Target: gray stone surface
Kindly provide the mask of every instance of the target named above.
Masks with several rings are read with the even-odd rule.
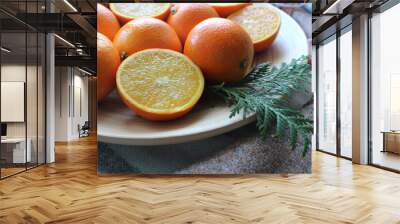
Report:
[[[261,138],[254,123],[228,133],[199,141],[173,145],[153,146],[131,146],[111,144],[99,142],[98,147],[98,173],[105,173],[159,174],[245,174],[268,173],[311,173],[311,155],[310,151],[303,157],[302,150],[303,145],[300,139],[298,148],[293,151],[289,145],[287,136],[280,138],[271,136],[265,139]],[[302,110],[306,116],[312,117],[313,107],[310,94],[305,94],[295,93],[289,100],[291,106]]]

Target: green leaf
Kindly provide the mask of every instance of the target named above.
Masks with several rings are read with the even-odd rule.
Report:
[[[303,156],[306,154],[311,143],[311,137],[313,130],[312,120],[308,119],[299,111],[289,107],[286,101],[294,91],[309,91],[311,82],[311,66],[306,62],[308,61],[306,55],[299,58],[294,59],[288,64],[284,63],[277,67],[272,67],[270,62],[260,64],[254,68],[252,72],[240,81],[232,84],[223,83],[216,85],[209,86],[207,89],[219,95],[228,103],[232,106],[230,118],[242,113],[244,118],[254,111],[256,114],[256,125],[262,137],[266,138],[272,127],[275,127],[275,133],[278,137],[282,137],[287,129],[289,130],[289,143],[293,150],[296,148],[299,135],[303,140]]]

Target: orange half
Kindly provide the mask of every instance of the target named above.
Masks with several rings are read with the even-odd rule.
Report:
[[[124,60],[121,64],[117,72],[116,79],[116,83],[119,94],[124,103],[138,115],[149,120],[171,120],[182,116],[191,110],[199,100],[204,90],[204,79],[201,71],[189,58],[182,54],[171,50],[163,49],[149,49],[135,53]]]
[[[216,10],[221,17],[226,17],[235,12],[251,4],[252,3],[207,3],[210,5]]]
[[[128,22],[134,19],[141,18],[155,18],[163,20],[169,15],[171,4],[169,3],[110,3],[109,6],[111,10],[123,24]]]
[[[255,51],[259,52],[264,50],[271,46],[276,38],[280,28],[281,23],[281,19],[278,11],[272,6],[266,3],[261,3],[257,4],[254,4],[238,11],[230,15],[228,18],[229,19],[240,24],[249,34],[253,42]]]

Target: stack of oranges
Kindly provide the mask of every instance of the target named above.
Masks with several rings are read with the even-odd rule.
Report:
[[[138,115],[150,120],[170,120],[182,116],[191,110],[201,97],[205,83],[234,82],[239,81],[249,73],[252,67],[255,52],[263,51],[271,45],[276,37],[280,27],[280,15],[270,4],[228,3],[211,4],[201,3],[110,3],[107,7],[98,3],[97,21],[98,25],[97,67],[98,79],[98,100],[100,101],[113,90],[115,85],[122,101]]]

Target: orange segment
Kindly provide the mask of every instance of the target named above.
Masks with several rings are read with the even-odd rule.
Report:
[[[234,12],[239,10],[251,4],[252,3],[207,3],[209,4],[216,10],[221,17],[226,17],[233,13]]]
[[[187,113],[193,108],[200,98],[204,89],[204,79],[201,70],[188,58],[182,54],[171,50],[163,49],[149,49],[135,53],[123,61],[120,66],[117,73],[116,82],[118,91],[123,102],[137,114],[149,120],[170,120],[181,116]]]
[[[110,3],[110,8],[113,13],[117,16],[121,23],[125,23],[131,20],[139,18],[155,18],[164,20],[169,14],[169,10],[171,6],[170,3]]]
[[[252,39],[254,45],[255,51],[259,52],[264,50],[272,44],[276,37],[279,31],[281,22],[280,16],[278,11],[268,4],[262,3],[254,4],[238,11],[229,16],[228,19],[229,19],[238,23],[249,33]]]

